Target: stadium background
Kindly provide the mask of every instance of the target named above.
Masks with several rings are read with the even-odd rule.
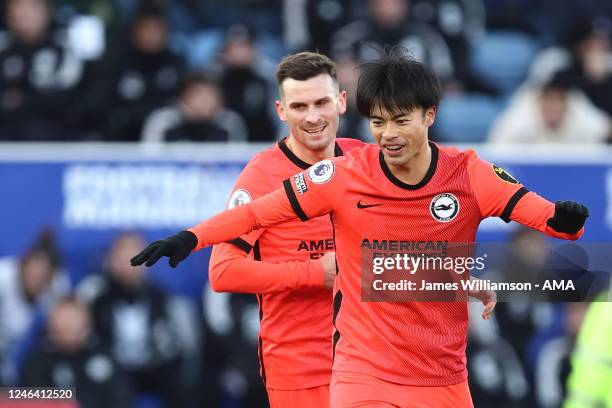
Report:
[[[206,286],[208,250],[190,258],[176,271],[160,263],[145,274],[146,285],[171,311],[159,312],[173,346],[160,346],[146,298],[130,297],[132,308],[119,317],[140,330],[120,329],[104,340],[98,351],[116,364],[114,373],[92,368],[86,353],[77,355],[87,369],[82,374],[60,375],[47,357],[46,321],[55,300],[71,292],[91,307],[96,322],[100,282],[113,275],[109,262],[123,233],[135,232],[148,242],[195,223],[223,209],[235,178],[252,155],[286,134],[273,112],[275,64],[289,52],[316,48],[338,61],[340,82],[352,95],[355,64],[370,57],[373,50],[362,43],[402,43],[440,75],[445,94],[431,139],[477,149],[481,156],[505,168],[529,188],[550,199],[574,199],[587,205],[591,212],[584,241],[609,243],[612,224],[612,151],[609,147],[612,104],[611,3],[602,1],[454,0],[324,0],[216,1],[60,0],[48,3],[40,0],[4,0],[0,42],[0,295],[0,385],[35,384],[46,369],[58,383],[69,385],[79,376],[102,378],[100,388],[89,378],[87,406],[98,406],[118,372],[139,384],[116,391],[126,406],[163,406],[164,397],[175,406],[262,407],[263,389],[257,374],[257,306],[254,296],[212,293]],[[573,347],[587,304],[499,304],[495,319],[485,323],[471,318],[468,359],[475,407],[561,407]],[[514,268],[536,269],[548,241],[496,219],[482,223],[479,241],[513,241]],[[16,295],[28,259],[39,252],[51,259],[49,275],[37,275],[41,285],[27,301]],[[350,104],[339,136],[368,139],[367,127]],[[112,292],[111,303],[122,297]]]

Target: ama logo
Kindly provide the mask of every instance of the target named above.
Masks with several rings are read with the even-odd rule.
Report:
[[[433,198],[430,204],[430,212],[433,218],[440,222],[449,222],[457,216],[460,207],[459,202],[456,197],[452,194],[448,193],[443,193],[438,195]]]
[[[314,183],[321,184],[328,182],[334,174],[334,165],[333,161],[329,160],[324,160],[317,163],[312,166],[309,171],[309,177]]]

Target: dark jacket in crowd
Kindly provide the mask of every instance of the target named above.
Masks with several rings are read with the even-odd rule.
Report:
[[[269,102],[272,98],[269,91],[268,82],[251,68],[247,67],[228,67],[223,70],[221,77],[220,85],[224,92],[226,105],[230,109],[240,114],[246,123],[249,142],[267,142],[274,141],[276,137],[274,124],[270,116],[269,107]]]
[[[136,141],[140,139],[143,123],[150,112],[169,103],[176,95],[184,72],[185,66],[183,59],[171,50],[167,48],[159,53],[145,53],[131,47],[119,53],[108,62],[112,75],[109,83],[112,88],[110,100],[110,110],[108,122],[108,138],[114,141]]]
[[[90,339],[84,348],[74,354],[65,354],[58,350],[49,341],[44,341],[29,359],[23,371],[21,385],[29,387],[47,387],[64,388],[71,387],[76,390],[76,398],[83,408],[127,408],[132,407],[132,390],[125,374],[112,358],[109,352],[94,339]]]
[[[83,78],[84,66],[83,62],[73,54],[59,37],[49,36],[35,44],[27,44],[18,41],[8,34],[6,46],[0,48],[0,140],[70,140],[75,138],[68,125],[72,101]]]

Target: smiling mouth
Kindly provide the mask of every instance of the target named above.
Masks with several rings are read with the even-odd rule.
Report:
[[[384,149],[391,152],[397,152],[401,150],[404,146],[402,145],[383,145]]]
[[[322,132],[326,127],[326,125],[324,125],[317,128],[307,129],[303,129],[306,133],[311,134],[317,134]]]

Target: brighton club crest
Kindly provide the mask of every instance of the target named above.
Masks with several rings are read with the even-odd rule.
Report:
[[[458,213],[460,208],[458,199],[452,194],[448,193],[443,193],[438,195],[433,198],[430,204],[430,212],[433,218],[440,222],[448,222],[452,220],[456,217]]]

